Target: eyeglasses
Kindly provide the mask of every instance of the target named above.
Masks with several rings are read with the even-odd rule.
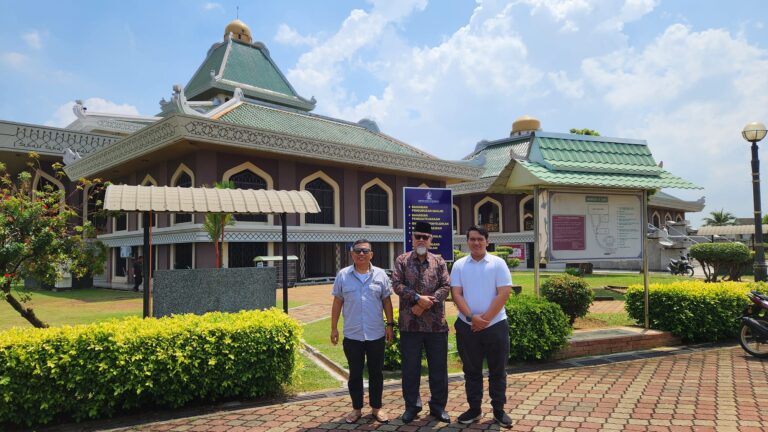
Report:
[[[371,252],[371,249],[365,248],[354,248],[353,251],[353,253],[358,254],[367,254]]]
[[[423,234],[414,234],[414,239],[419,240],[429,240],[431,237],[431,235]]]

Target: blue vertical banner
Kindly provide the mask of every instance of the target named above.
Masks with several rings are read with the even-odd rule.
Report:
[[[403,189],[404,205],[404,243],[406,252],[411,251],[413,247],[411,235],[415,224],[420,221],[427,222],[431,225],[433,238],[430,252],[440,256],[447,261],[453,261],[453,231],[452,190],[445,188],[417,188],[407,187]]]

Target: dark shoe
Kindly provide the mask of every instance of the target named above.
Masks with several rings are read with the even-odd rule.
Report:
[[[458,422],[462,424],[470,424],[478,420],[482,416],[482,412],[480,408],[471,408],[466,411],[457,418]]]
[[[406,409],[403,414],[402,413],[401,419],[405,424],[412,422],[416,417],[420,410],[414,409]]]
[[[450,417],[446,411],[441,409],[431,409],[430,412],[430,416],[434,417],[437,421],[446,423],[450,423]]]
[[[495,421],[501,426],[505,428],[511,428],[513,423],[511,418],[501,409],[494,409],[493,414]]]

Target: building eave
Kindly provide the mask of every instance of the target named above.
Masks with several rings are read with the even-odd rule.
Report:
[[[101,151],[65,167],[66,174],[72,179],[91,176],[114,168],[122,164],[164,148],[182,140],[201,141],[226,147],[255,150],[276,154],[312,158],[316,160],[406,172],[411,174],[416,173],[457,181],[476,180],[481,172],[479,168],[426,157],[405,155],[376,150],[366,149],[350,145],[308,139],[265,131],[252,127],[240,126],[225,122],[186,115],[175,114],[116,142]]]
[[[66,149],[70,148],[84,156],[92,154],[118,141],[118,137],[102,134],[87,133],[52,127],[5,121],[0,121],[0,150],[24,153],[32,151],[42,155],[61,157]]]

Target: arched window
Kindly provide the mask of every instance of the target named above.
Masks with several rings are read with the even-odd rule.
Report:
[[[683,219],[682,215],[678,214],[676,217],[676,222],[680,222],[684,221],[684,217]]]
[[[334,190],[331,185],[321,178],[317,178],[307,183],[305,189],[313,195],[317,201],[321,211],[320,213],[311,214],[306,214],[306,223],[327,224],[334,224]]]
[[[475,223],[484,227],[489,232],[502,232],[501,215],[501,204],[496,200],[489,197],[485,197],[475,205]]]
[[[529,195],[520,201],[519,208],[520,225],[519,227],[520,231],[534,231],[534,201],[532,195]]]
[[[245,169],[230,176],[228,179],[234,183],[235,188],[240,189],[249,189],[260,190],[267,189],[267,180],[250,170]],[[233,215],[237,222],[241,222],[245,221],[252,222],[267,222],[267,215],[263,214],[256,214],[254,215]]]
[[[171,186],[177,187],[188,188],[193,187],[194,183],[191,170],[182,163],[171,178]],[[193,221],[193,217],[191,213],[178,213],[171,216],[173,224],[184,223],[189,223]]]
[[[60,211],[63,211],[65,207],[65,188],[62,182],[56,179],[56,178],[41,170],[37,170],[33,181],[32,188],[37,191],[44,192],[60,192]]]
[[[364,184],[361,188],[361,226],[385,226],[392,227],[393,219],[392,210],[392,204],[393,194],[391,188],[378,178],[374,179]]]
[[[302,218],[303,223],[314,224],[340,225],[340,189],[338,183],[322,171],[318,171],[301,180],[300,185],[300,190],[307,190],[314,196],[319,205],[321,212],[316,214],[305,214]],[[364,208],[361,204],[361,218],[365,216]],[[365,199],[361,188],[361,199]]]
[[[670,221],[674,220],[673,219],[671,215],[667,212],[665,215],[665,222]]]
[[[656,212],[654,212],[652,216],[652,223],[655,227],[660,228],[661,226],[661,220],[660,215]]]

